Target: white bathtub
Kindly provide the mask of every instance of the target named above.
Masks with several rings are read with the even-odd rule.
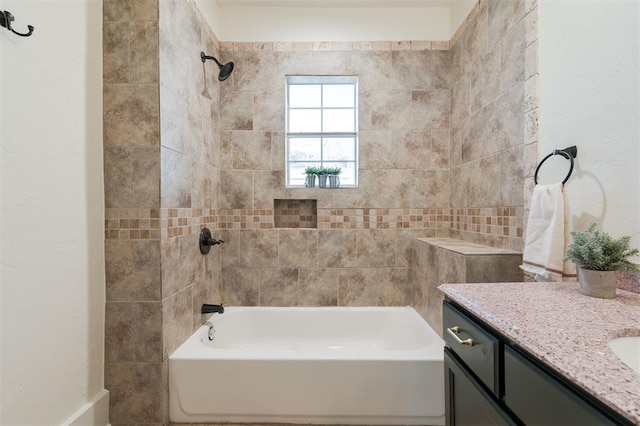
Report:
[[[169,357],[170,420],[174,422],[254,422],[334,424],[444,425],[443,341],[413,309],[408,307],[320,308],[230,307],[222,315],[214,314],[209,321],[215,329],[214,341],[208,340],[209,324],[205,324]]]

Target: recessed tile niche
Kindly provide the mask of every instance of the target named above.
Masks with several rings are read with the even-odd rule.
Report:
[[[317,200],[313,199],[274,199],[274,228],[317,228]]]

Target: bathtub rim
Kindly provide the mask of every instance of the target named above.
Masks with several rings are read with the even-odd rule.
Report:
[[[405,349],[347,350],[343,349],[331,350],[300,350],[294,351],[290,349],[280,350],[270,349],[266,350],[218,348],[208,347],[201,342],[206,338],[210,324],[216,326],[215,317],[220,314],[209,315],[207,321],[202,325],[181,345],[169,356],[168,360],[205,360],[209,359],[224,360],[261,360],[278,361],[303,360],[325,360],[400,361],[438,360],[443,358],[444,341],[438,334],[412,306],[383,307],[371,306],[359,307],[266,307],[245,306],[225,307],[225,313],[239,314],[243,311],[282,311],[287,310],[298,311],[313,310],[330,311],[335,310],[361,312],[372,311],[401,312],[412,317],[418,322],[428,336],[429,345],[414,349]]]

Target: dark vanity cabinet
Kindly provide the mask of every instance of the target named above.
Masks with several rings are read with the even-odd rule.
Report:
[[[445,369],[446,419],[448,425],[505,425],[514,424],[510,420],[510,416],[498,405],[495,399],[482,386],[478,386],[477,381],[468,369],[453,355],[449,349],[445,349],[444,362]]]
[[[443,304],[444,339],[446,344],[444,354],[446,406],[446,424],[459,426],[474,425],[538,425],[545,426],[632,425],[629,421],[559,375],[469,312],[448,299]]]

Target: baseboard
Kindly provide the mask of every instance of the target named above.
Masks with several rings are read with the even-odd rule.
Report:
[[[63,426],[109,426],[109,392],[104,388],[93,400],[86,404],[65,422],[64,421]]]

